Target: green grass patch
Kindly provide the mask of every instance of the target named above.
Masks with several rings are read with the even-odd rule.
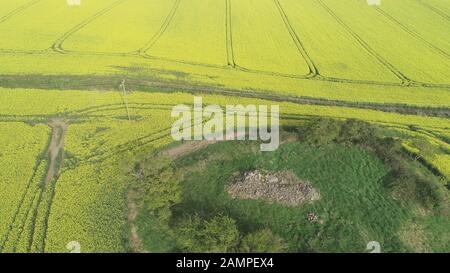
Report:
[[[175,220],[184,215],[199,213],[203,218],[209,218],[218,213],[225,213],[236,220],[241,232],[246,233],[268,228],[289,242],[289,251],[349,251],[362,252],[369,241],[375,240],[381,242],[388,250],[402,250],[402,245],[396,237],[396,232],[404,218],[405,212],[398,203],[388,196],[380,181],[387,174],[387,170],[378,158],[356,146],[350,147],[337,144],[316,148],[300,142],[283,145],[274,153],[247,153],[242,156],[235,156],[236,150],[249,150],[250,143],[227,142],[212,146],[199,153],[196,157],[179,161],[181,167],[206,159],[211,155],[221,154],[228,160],[212,160],[204,170],[187,173],[182,184],[182,202],[173,208]],[[257,200],[244,200],[232,199],[224,189],[225,185],[230,182],[233,173],[262,168],[269,171],[292,170],[300,179],[309,181],[321,194],[321,201],[292,208]],[[318,221],[314,223],[308,221],[307,216],[311,211],[318,216]]]
[[[144,208],[139,215],[138,224],[145,248],[151,251],[213,251],[242,252],[246,251],[271,252],[283,251],[294,252],[365,252],[368,241],[380,242],[382,252],[448,251],[448,209],[444,197],[448,194],[439,182],[439,178],[404,151],[399,143],[383,130],[368,124],[352,121],[343,122],[323,120],[316,120],[300,128],[291,128],[291,133],[298,133],[299,140],[285,143],[273,152],[259,152],[259,143],[246,141],[220,142],[179,158],[173,161],[151,158],[138,162],[135,170],[139,170],[145,186]],[[291,171],[301,180],[309,182],[320,195],[319,200],[296,206],[288,206],[259,199],[234,199],[227,191],[227,185],[234,182],[234,176],[253,170],[270,172]],[[314,214],[317,218],[311,222],[309,214]],[[216,223],[227,223],[226,228]],[[270,248],[274,241],[277,247]]]

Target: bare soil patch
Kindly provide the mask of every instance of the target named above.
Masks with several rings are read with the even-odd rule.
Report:
[[[64,158],[64,141],[66,132],[69,125],[67,121],[58,119],[54,119],[47,124],[52,128],[52,134],[50,144],[48,149],[48,153],[50,158],[50,163],[47,174],[45,180],[45,185],[47,185],[54,180],[60,175],[61,170],[63,166]]]
[[[320,199],[320,195],[318,191],[314,189],[308,181],[303,181],[299,179],[290,171],[283,171],[270,173],[258,170],[255,170],[234,176],[233,181],[226,189],[229,194],[234,198],[247,199],[258,199],[267,201],[273,203],[277,203],[289,206],[297,206],[302,204],[316,201]]]
[[[166,150],[162,152],[162,155],[175,159],[184,155],[188,154],[206,147],[217,142],[218,141],[191,141],[177,146],[173,148]]]

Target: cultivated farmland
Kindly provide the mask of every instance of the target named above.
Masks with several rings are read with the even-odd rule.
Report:
[[[68,51],[91,52],[112,52],[119,53],[132,52],[142,48],[148,43],[152,43],[152,39],[161,31],[161,26],[167,18],[167,14],[170,14],[176,1],[156,1],[158,0],[148,1],[143,0],[139,1],[126,1],[120,5],[120,8],[114,9],[85,26],[65,40],[63,47]],[[133,16],[123,16],[127,14],[133,14]]]
[[[267,72],[288,74],[296,76],[305,76],[310,72],[306,61],[301,54],[302,50],[295,37],[291,35],[280,18],[279,12],[274,1],[268,0],[256,1],[238,1],[234,2],[228,7],[228,11],[231,25],[228,46],[233,48],[228,50],[230,55],[229,65],[233,66],[237,65],[246,70],[250,70]]]
[[[64,0],[1,0],[0,8],[0,134],[3,145],[0,152],[0,252],[68,252],[68,242],[80,242],[82,252],[173,251],[212,250],[251,251],[251,239],[267,236],[277,243],[273,251],[365,251],[365,242],[378,239],[387,245],[386,251],[450,251],[448,187],[450,172],[450,2],[443,0],[383,0],[380,6],[370,6],[363,0],[82,0],[80,5],[70,5]],[[194,95],[203,97],[204,105],[216,104],[223,108],[229,104],[279,105],[283,132],[288,136],[278,152],[266,154],[255,153],[254,144],[227,143],[189,148],[180,157],[173,149],[186,143],[174,143],[170,135],[172,123],[171,110],[177,104],[192,105]],[[224,189],[232,174],[260,168],[270,171],[290,171],[322,193],[322,199],[316,203],[292,209],[258,200],[233,200]],[[191,245],[189,227],[196,231],[217,223],[234,231],[230,248]],[[305,217],[312,210],[318,214],[317,222],[309,222]],[[410,239],[413,233],[422,234],[418,243]],[[261,211],[269,211],[273,217],[259,218]],[[341,241],[337,244],[325,238],[333,235]],[[406,162],[410,165],[393,166],[391,162]],[[364,130],[377,133],[377,138],[366,135]],[[313,239],[319,230],[325,237]],[[153,157],[162,153],[173,157]],[[333,200],[341,200],[338,207]]]

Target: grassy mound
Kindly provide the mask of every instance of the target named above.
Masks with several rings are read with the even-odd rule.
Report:
[[[220,142],[174,160],[146,158],[138,162],[135,169],[141,176],[136,187],[142,189],[141,211],[136,221],[144,248],[149,251],[240,252],[288,251],[295,252],[364,252],[369,241],[379,241],[383,252],[424,251],[448,251],[449,238],[444,230],[448,222],[448,204],[443,200],[448,194],[434,174],[404,152],[394,139],[383,136],[383,131],[366,124],[357,122],[332,122],[321,120],[294,130],[301,140],[285,143],[275,152],[265,153],[259,151],[257,142]],[[320,194],[320,200],[292,207],[260,199],[241,199],[230,196],[226,189],[237,174],[254,170],[263,170],[269,172],[290,171],[303,181],[308,181]]]

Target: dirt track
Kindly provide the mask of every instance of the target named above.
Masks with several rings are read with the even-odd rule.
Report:
[[[46,186],[59,176],[63,165],[64,157],[64,142],[65,134],[67,130],[68,126],[67,122],[63,120],[56,119],[49,122],[48,124],[52,129],[52,133],[51,140],[49,145],[48,152],[50,162],[47,174],[45,180],[45,184]]]

